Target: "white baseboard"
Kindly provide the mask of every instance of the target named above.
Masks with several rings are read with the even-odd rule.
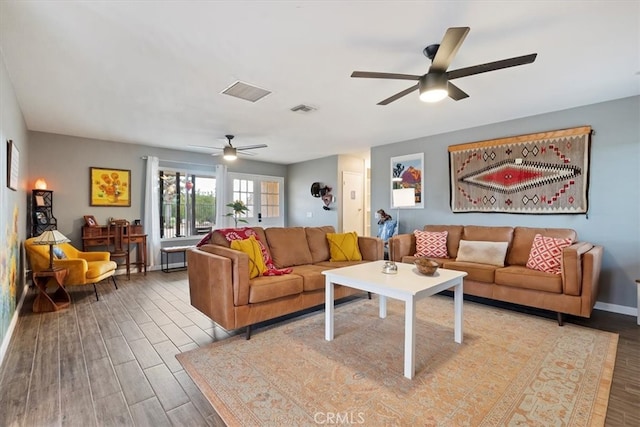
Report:
[[[600,302],[596,302],[594,308],[599,310],[611,312],[621,314],[633,316],[638,316],[638,309],[633,307],[625,306],[620,305]]]
[[[9,344],[16,326],[22,306],[26,296],[29,291],[29,286],[25,285],[19,301],[6,334],[4,338],[0,347],[0,365],[1,367],[3,362],[6,354],[8,350]]]

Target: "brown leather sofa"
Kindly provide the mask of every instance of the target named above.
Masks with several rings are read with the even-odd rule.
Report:
[[[598,284],[604,247],[589,243],[577,241],[577,233],[572,229],[454,225],[425,225],[422,231],[448,231],[447,240],[448,258],[434,258],[442,268],[464,271],[468,274],[464,279],[464,293],[471,295],[553,311],[557,312],[559,325],[563,324],[563,313],[590,318],[598,293]],[[563,238],[571,238],[574,243],[562,250],[561,267],[561,274],[554,274],[527,268],[527,262],[534,237],[538,233],[546,237]],[[460,240],[500,242],[508,242],[504,267],[468,262],[456,261]],[[416,252],[416,240],[414,234],[404,234],[391,237],[389,241],[389,256],[392,261],[412,263]]]
[[[292,273],[278,276],[261,276],[249,279],[249,258],[247,254],[230,248],[230,243],[219,233],[213,232],[210,243],[187,251],[189,285],[191,304],[222,327],[229,330],[247,327],[247,340],[254,324],[323,304],[325,295],[325,276],[320,273],[328,269],[383,259],[383,244],[379,238],[358,236],[358,245],[364,261],[331,262],[329,245],[325,234],[336,232],[332,226],[318,227],[295,227],[253,228],[261,242],[265,244],[277,268],[292,267]],[[346,287],[335,286],[335,300],[362,292]]]

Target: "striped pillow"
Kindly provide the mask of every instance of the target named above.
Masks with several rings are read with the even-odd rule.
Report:
[[[447,245],[447,241],[448,231],[434,232],[414,230],[414,234],[416,238],[416,257],[425,257],[448,258]]]

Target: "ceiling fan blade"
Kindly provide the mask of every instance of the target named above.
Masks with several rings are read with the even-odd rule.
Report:
[[[237,151],[240,151],[252,149],[266,148],[269,147],[265,144],[256,144],[258,145],[254,145],[239,147],[235,147]]]
[[[258,155],[258,153],[247,151],[239,151],[236,153],[240,156],[254,156]]]
[[[386,105],[418,89],[419,85],[420,84],[417,84],[396,94],[378,103],[377,105]]]
[[[537,57],[537,53],[521,56],[493,62],[478,65],[459,69],[447,72],[448,78],[449,80],[468,76],[506,68],[533,63]]]
[[[417,75],[401,74],[392,73],[372,72],[358,71],[354,71],[351,75],[352,78],[372,78],[387,79],[410,80],[418,80],[422,77]]]
[[[445,34],[430,67],[429,72],[444,72],[446,71],[470,30],[470,27],[452,27],[447,29]]]
[[[469,97],[469,95],[458,87],[450,82],[448,82],[448,96],[452,99],[456,101]]]

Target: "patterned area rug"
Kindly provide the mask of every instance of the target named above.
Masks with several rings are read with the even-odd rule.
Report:
[[[404,305],[394,300],[388,300],[388,318],[378,319],[377,300],[357,300],[336,306],[334,342],[324,341],[324,311],[259,329],[248,341],[241,335],[181,354],[177,358],[228,426],[301,426],[354,424],[370,426],[492,426],[503,425],[550,426],[603,426],[605,419],[618,339],[616,334],[566,324],[560,328],[555,321],[470,302],[464,304],[464,344],[456,344],[453,339],[453,299],[443,296],[435,296],[417,302],[416,375],[412,381],[403,377]]]

